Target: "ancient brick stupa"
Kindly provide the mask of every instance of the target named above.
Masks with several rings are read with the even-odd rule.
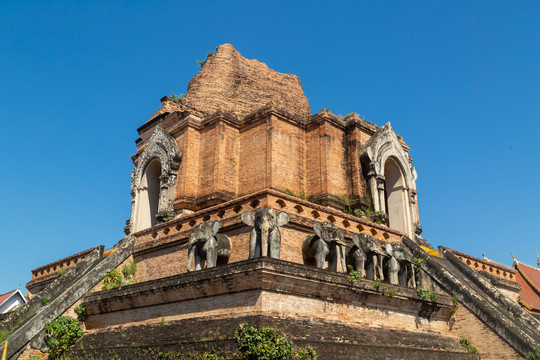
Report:
[[[71,355],[86,358],[106,358],[111,355],[127,359],[149,357],[150,349],[166,352],[205,351],[211,347],[229,358],[234,358],[234,331],[243,323],[280,329],[299,346],[312,345],[321,359],[471,359],[472,343],[484,358],[519,359],[540,344],[538,323],[515,302],[514,270],[479,260],[446,248],[433,249],[421,236],[417,203],[416,176],[408,146],[389,124],[378,127],[353,113],[341,118],[325,109],[313,115],[298,77],[269,69],[262,61],[244,59],[230,44],[224,44],[205,61],[200,72],[190,81],[185,98],[162,98],[162,106],[138,131],[137,152],[133,157],[131,216],[125,229],[127,236],[108,255],[99,247],[35,270],[28,286],[33,302],[28,311],[8,318],[12,325],[29,313],[31,327],[13,333],[16,350],[28,355],[37,348],[44,350],[38,325],[64,313],[71,314],[75,305],[85,304],[85,335],[69,350]],[[132,269],[124,278],[122,287],[103,290],[102,278],[110,269]],[[477,261],[491,268],[492,283],[470,267]],[[53,297],[51,314],[39,305],[44,292]],[[60,278],[53,277],[57,268],[75,268]]]

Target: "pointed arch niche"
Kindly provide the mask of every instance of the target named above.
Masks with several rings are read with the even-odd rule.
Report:
[[[132,171],[131,180],[132,207],[129,228],[131,234],[154,226],[165,217],[171,217],[175,215],[173,204],[177,174],[181,159],[181,153],[174,138],[161,128],[156,127],[140,157],[137,167]]]
[[[157,217],[158,213],[160,190],[161,165],[158,159],[156,158],[149,162],[144,171],[141,180],[140,185],[137,190],[137,198],[135,211],[134,226],[135,224],[134,232],[142,230],[150,227],[156,225],[158,221]]]
[[[410,166],[408,154],[404,150],[389,122],[388,123],[377,130],[368,141],[361,156],[363,166],[367,168],[367,184],[373,203],[373,207],[376,212],[382,211],[388,216],[389,227],[402,232],[413,238],[417,227],[416,200],[416,170]]]
[[[402,232],[408,233],[407,221],[408,217],[407,194],[407,189],[402,171],[400,166],[394,158],[390,157],[385,161],[384,172],[385,205],[389,223],[389,227]]]

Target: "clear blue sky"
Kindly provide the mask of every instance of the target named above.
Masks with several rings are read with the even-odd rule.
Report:
[[[130,157],[136,150],[137,129],[159,108],[161,96],[186,92],[188,81],[199,71],[196,62],[221,43],[232,43],[245,57],[259,59],[278,71],[299,75],[314,114],[325,107],[337,114],[359,113],[369,121],[383,126],[388,121],[410,146],[419,177],[417,183],[421,222],[425,236],[433,245],[443,245],[481,257],[482,252],[495,261],[511,265],[510,250],[523,262],[536,264],[535,250],[540,246],[540,163],[538,159],[540,130],[540,2],[476,1],[402,1],[328,2],[272,1],[264,5],[254,1],[187,2],[173,1],[148,2],[134,1],[1,1],[0,6],[0,119],[3,151],[0,179],[1,294],[29,282],[32,269],[99,244],[109,247],[121,239],[130,211]]]

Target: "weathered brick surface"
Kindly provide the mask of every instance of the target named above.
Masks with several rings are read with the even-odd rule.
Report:
[[[216,114],[206,118],[199,118],[186,112],[166,114],[161,121],[148,124],[141,133],[141,138],[146,139],[156,126],[164,127],[175,139],[182,154],[176,189],[175,210],[186,209],[197,210],[229,200],[238,195],[250,194],[269,188],[284,191],[288,189],[299,195],[303,192],[306,196],[315,199],[319,196],[345,196],[351,200],[362,198],[365,192],[363,172],[360,156],[363,145],[373,133],[372,127],[363,120],[350,118],[346,121],[328,112],[323,112],[305,120],[300,120],[273,106],[267,106],[241,120],[228,114]],[[341,210],[346,206],[338,201],[325,204]],[[138,143],[138,154],[143,153],[146,144],[144,139]]]
[[[186,127],[176,138],[177,143],[179,148],[183,154],[178,173],[177,188],[177,194],[184,196],[197,197],[198,195],[199,181],[199,168],[200,158],[199,154],[200,144],[200,133],[191,127]]]
[[[432,333],[398,330],[387,328],[365,326],[361,327],[352,327],[330,322],[272,316],[255,315],[249,316],[210,317],[179,321],[172,321],[151,325],[129,326],[87,333],[70,351],[69,355],[74,358],[89,359],[109,359],[114,354],[124,359],[150,359],[152,353],[163,352],[202,352],[214,349],[231,359],[235,358],[232,354],[238,351],[234,342],[234,331],[242,324],[246,323],[252,326],[269,326],[280,330],[293,341],[296,348],[309,345],[313,346],[321,360],[359,359],[474,359],[459,346],[456,338],[436,335]]]
[[[461,306],[454,315],[454,321],[451,329],[451,333],[458,337],[464,337],[469,339],[472,345],[476,347],[483,360],[506,360],[523,359],[523,357],[518,353],[507,343],[503,339],[497,335],[485,324],[466,308],[466,307]]]
[[[260,258],[215,268],[141,283],[89,295],[83,300],[86,306],[88,317],[86,324],[88,329],[102,329],[107,327],[160,322],[164,319],[169,322],[210,316],[223,317],[255,314],[270,316],[278,316],[334,322],[351,326],[385,327],[410,331],[425,331],[449,337],[447,322],[450,316],[451,300],[447,297],[440,297],[437,303],[420,301],[414,289],[406,289],[384,284],[381,289],[375,291],[371,280],[362,280],[351,286],[346,275],[267,258]],[[381,296],[382,289],[394,289],[395,296]]]
[[[268,129],[270,133],[270,148],[267,154],[271,156],[267,161],[271,178],[269,187],[285,191],[287,184],[291,184],[290,190],[299,195],[305,190],[305,150],[304,131],[300,124],[286,121],[282,118],[273,115],[270,119],[271,123]]]
[[[218,111],[223,111],[235,114],[240,116],[244,116],[257,109],[262,105],[273,103],[288,110],[298,116],[303,117],[310,115],[309,103],[303,92],[300,80],[296,75],[279,73],[271,69],[265,64],[255,59],[249,60],[241,56],[230,43],[219,46],[216,50],[216,54],[210,57],[200,71],[190,82],[188,88],[188,93],[182,103],[208,115]]]

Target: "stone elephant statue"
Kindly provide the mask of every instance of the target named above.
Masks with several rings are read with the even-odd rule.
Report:
[[[265,257],[267,256],[278,259],[280,258],[281,238],[279,227],[287,224],[290,220],[289,214],[283,211],[277,213],[274,209],[266,207],[259,207],[255,213],[247,211],[242,214],[241,218],[243,223],[253,228],[250,235],[249,246],[249,259],[255,258],[261,256]]]
[[[403,243],[394,243],[392,244],[387,244],[386,249],[390,257],[386,264],[386,269],[389,282],[394,285],[398,285],[407,286],[415,288],[416,286],[415,273],[413,261],[413,256],[409,249]]]
[[[232,245],[231,241],[225,234],[217,234],[220,227],[220,223],[217,219],[216,221],[206,221],[194,227],[190,235],[188,243],[188,252],[187,271],[200,270],[206,265],[206,269],[214,267],[219,263],[227,263],[230,256]],[[191,264],[194,262],[194,270]]]
[[[351,265],[357,272],[359,272],[362,277],[365,277],[365,266],[367,259],[367,257],[359,241],[359,237],[353,235],[353,246],[349,250],[347,256],[347,264]]]
[[[388,257],[387,253],[381,246],[378,240],[366,233],[361,233],[359,234],[353,234],[353,243],[365,254],[364,267],[367,278],[373,280],[377,279],[382,281],[384,280],[383,263],[383,257]],[[358,265],[361,265],[361,260]]]
[[[327,221],[323,223],[315,221],[313,228],[316,234],[311,234],[305,237],[302,244],[302,251],[305,264],[315,261],[316,268],[323,269],[326,261],[328,261],[328,268],[333,271],[338,271],[338,262],[340,263],[342,272],[346,271],[345,254],[345,244],[342,231],[336,227],[333,223]]]

